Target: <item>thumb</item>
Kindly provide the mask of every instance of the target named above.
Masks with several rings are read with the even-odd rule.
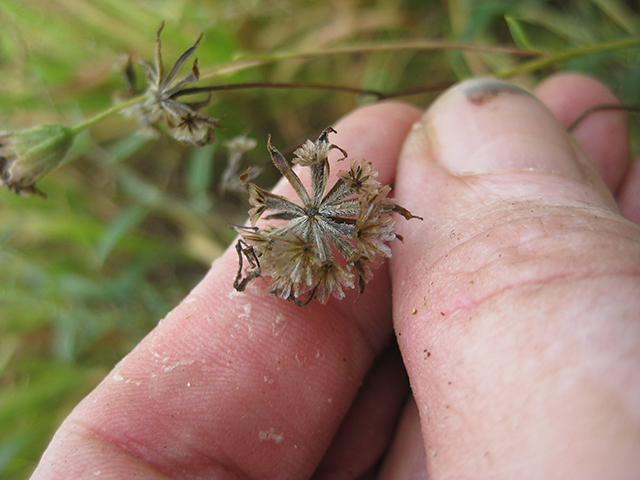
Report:
[[[639,424],[627,421],[640,401],[640,377],[630,368],[620,372],[620,363],[640,367],[640,280],[640,229],[618,216],[616,203],[592,164],[543,105],[525,90],[495,80],[476,80],[460,84],[438,99],[408,136],[398,165],[395,194],[399,202],[425,221],[401,225],[404,244],[396,244],[391,269],[393,284],[395,329],[419,411],[427,454],[428,472],[435,477],[483,478],[498,470],[512,477],[530,476],[533,463],[540,478],[585,477],[601,471],[579,458],[622,465],[637,444]]]

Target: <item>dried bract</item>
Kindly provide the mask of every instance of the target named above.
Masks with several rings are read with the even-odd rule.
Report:
[[[36,194],[44,196],[35,186],[36,182],[52,170],[58,167],[71,147],[77,133],[71,128],[59,125],[42,125],[31,129],[8,133],[0,133],[0,185],[4,184],[12,191],[18,194],[27,195]]]
[[[354,287],[356,283],[361,294],[372,276],[371,267],[377,266],[392,255],[387,243],[395,238],[393,212],[401,213],[406,219],[417,218],[389,197],[390,188],[375,181],[377,174],[366,160],[351,161],[349,170],[339,172],[337,182],[328,190],[329,168],[328,154],[336,148],[347,158],[346,151],[328,141],[328,135],[336,131],[330,127],[323,131],[315,143],[309,140],[295,151],[293,163],[310,168],[312,188],[308,191],[281,153],[267,141],[273,163],[288,181],[300,199],[300,203],[267,191],[248,181],[248,172],[241,176],[240,181],[249,194],[251,207],[249,214],[251,226],[233,226],[240,235],[236,248],[239,256],[239,270],[233,285],[241,292],[251,280],[261,277],[267,281],[270,293],[306,306],[314,297],[325,304],[330,297],[343,298],[345,289]],[[261,228],[255,225],[265,212],[274,212],[263,217],[267,220],[281,220],[286,222]],[[244,258],[249,265],[243,269]]]
[[[124,113],[135,117],[146,127],[155,124],[161,120],[165,121],[169,129],[170,134],[176,139],[185,143],[201,146],[212,143],[214,139],[213,130],[221,119],[209,117],[197,111],[209,104],[210,97],[201,102],[185,103],[172,98],[187,85],[197,82],[199,78],[199,70],[196,58],[189,74],[180,80],[176,80],[177,76],[184,65],[195,51],[203,35],[200,35],[194,44],[181,55],[165,76],[161,50],[160,35],[164,27],[164,21],[156,34],[156,45],[155,60],[153,65],[143,59],[138,59],[145,69],[148,85],[144,101],[124,110]],[[127,74],[132,81],[132,70]]]

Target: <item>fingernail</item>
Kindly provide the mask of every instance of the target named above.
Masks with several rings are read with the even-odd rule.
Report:
[[[506,82],[490,79],[476,79],[461,83],[444,93],[429,109],[423,117],[414,127],[408,139],[406,148],[417,148],[430,159],[455,174],[476,174],[510,170],[534,170],[556,172],[580,179],[584,177],[576,151],[567,134],[552,114],[529,92]]]

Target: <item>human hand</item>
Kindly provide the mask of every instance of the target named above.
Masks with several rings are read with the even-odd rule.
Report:
[[[423,225],[399,225],[406,242],[395,246],[391,272],[394,296],[394,326],[417,406],[407,414],[406,429],[415,428],[419,411],[430,478],[638,478],[640,471],[640,234],[640,163],[631,163],[624,115],[613,112],[589,116],[574,130],[574,136],[593,161],[575,149],[554,118],[530,94],[490,80],[465,83],[438,100],[408,138],[398,165],[395,195],[399,202],[425,218]],[[552,78],[538,87],[537,95],[566,126],[593,105],[614,103],[615,97],[601,85],[586,77],[566,74]],[[408,455],[405,443],[398,456]]]
[[[361,296],[300,307],[273,296],[256,280],[241,294],[232,289],[238,261],[233,247],[215,262],[203,282],[145,338],[77,408],[62,425],[34,474],[33,479],[116,478],[309,478],[357,478],[369,472],[389,446],[379,478],[426,478],[426,465],[431,478],[593,478],[637,475],[640,423],[640,229],[620,216],[615,201],[630,221],[640,222],[640,169],[630,166],[624,116],[610,111],[586,119],[574,133],[597,167],[574,149],[556,120],[530,95],[500,82],[482,80],[462,84],[445,94],[412,130],[421,113],[406,105],[387,103],[361,108],[338,123],[332,141],[347,150],[351,158],[368,158],[379,172],[381,182],[395,181],[397,201],[425,221],[397,222],[405,243],[392,242],[391,280],[382,266]],[[591,105],[612,102],[611,93],[585,77],[561,76],[541,85],[538,94],[565,125]],[[402,358],[389,345],[395,327]],[[405,368],[411,381],[413,395],[409,400]]]

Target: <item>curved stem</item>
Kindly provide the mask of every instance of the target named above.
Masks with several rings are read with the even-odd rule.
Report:
[[[640,106],[629,105],[619,104],[604,104],[602,105],[597,105],[586,110],[579,116],[567,127],[567,131],[571,132],[583,121],[591,114],[599,111],[616,110],[628,112],[636,113],[640,112]]]
[[[71,127],[73,133],[77,134],[83,131],[108,117],[140,102],[144,100],[144,95],[139,95],[121,103],[119,103],[93,117],[81,123]]]

